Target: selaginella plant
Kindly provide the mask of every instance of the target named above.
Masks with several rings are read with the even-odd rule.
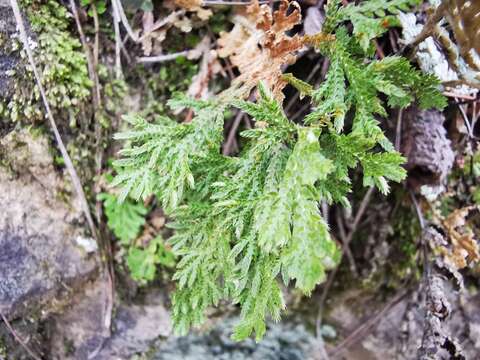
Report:
[[[321,201],[349,206],[347,195],[351,190],[350,170],[362,167],[364,186],[375,186],[386,195],[389,190],[388,180],[399,182],[407,176],[402,166],[405,160],[393,147],[380,127],[380,118],[388,116],[386,108],[403,108],[416,101],[424,108],[445,106],[445,101],[439,92],[437,79],[422,74],[401,57],[389,57],[375,61],[372,40],[384,32],[396,12],[412,4],[411,0],[372,0],[359,5],[340,6],[339,1],[329,1],[326,7],[326,21],[322,33],[301,39],[302,44],[312,45],[331,62],[325,80],[317,89],[274,68],[268,71],[268,79],[264,79],[258,68],[247,67],[234,86],[208,101],[191,100],[180,96],[170,100],[169,105],[175,109],[190,108],[196,114],[191,122],[183,124],[162,116],[154,124],[134,115],[125,116],[132,128],[115,136],[127,142],[116,165],[118,173],[114,183],[122,188],[122,195],[139,199],[155,194],[173,221],[170,226],[176,232],[169,240],[179,260],[174,278],[177,282],[177,289],[173,296],[173,318],[177,330],[184,334],[193,325],[202,323],[206,309],[225,299],[241,306],[241,319],[234,330],[233,339],[245,339],[254,331],[258,340],[266,331],[265,318],[269,316],[277,321],[285,307],[280,280],[287,284],[293,279],[297,288],[307,295],[326,278],[326,271],[338,265],[341,254],[318,207]],[[271,14],[269,8],[252,5],[247,11],[262,14],[257,26],[262,31],[252,43],[262,60],[261,66],[280,53],[291,62],[286,46],[280,49],[270,46],[272,40],[284,45],[293,43],[283,32],[292,26],[276,26],[276,21],[286,21],[289,2],[283,1],[278,11]],[[238,156],[222,156],[220,150],[223,139],[224,112],[231,107],[244,111],[255,121],[255,128],[241,132],[245,145]],[[295,123],[287,118],[279,101],[279,85],[288,82],[297,87],[303,95],[310,96],[313,109],[301,122]],[[256,102],[244,101],[252,88],[252,75],[256,80]],[[348,21],[353,22],[353,35],[343,24]],[[298,5],[295,5],[293,20],[299,22]],[[283,64],[277,59],[270,64],[279,68]],[[296,37],[290,50],[298,50]]]

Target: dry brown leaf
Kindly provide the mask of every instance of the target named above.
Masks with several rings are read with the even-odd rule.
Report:
[[[457,269],[461,269],[467,266],[468,262],[471,262],[480,260],[480,255],[478,243],[474,237],[474,233],[468,225],[466,219],[470,211],[477,209],[476,205],[454,210],[443,222],[444,227],[451,242],[452,247],[450,249],[444,246],[440,248],[440,251],[444,257],[447,263]]]
[[[218,53],[222,57],[229,57],[233,65],[239,69],[240,75],[233,81],[231,91],[236,91],[236,96],[247,97],[260,80],[271,90],[276,99],[283,100],[282,90],[288,83],[281,78],[283,65],[292,64],[296,61],[296,52],[302,48],[303,44],[302,38],[297,35],[290,37],[285,33],[301,22],[301,13],[298,3],[282,0],[278,10],[273,13],[268,5],[260,6],[257,0],[246,8],[246,13],[234,17],[233,21],[235,25],[231,31],[222,33],[218,41],[219,47]],[[287,15],[289,7],[293,7],[293,11]]]

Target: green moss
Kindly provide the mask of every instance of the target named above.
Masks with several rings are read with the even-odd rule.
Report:
[[[22,0],[22,7],[25,11],[34,34],[31,39],[36,63],[42,76],[43,83],[50,106],[54,112],[61,113],[71,120],[79,113],[83,103],[90,95],[92,84],[88,76],[87,63],[81,44],[70,32],[71,20],[66,9],[56,1]],[[3,116],[12,121],[24,120],[33,121],[40,121],[44,119],[44,110],[38,89],[34,84],[33,71],[27,64],[24,52],[20,52],[26,66],[26,71],[11,74],[15,77],[13,96],[4,102],[1,112]],[[13,50],[20,51],[21,47],[20,42],[12,43]]]

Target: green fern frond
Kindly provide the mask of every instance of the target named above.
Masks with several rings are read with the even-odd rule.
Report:
[[[158,236],[151,240],[145,248],[133,246],[128,250],[127,263],[128,268],[133,279],[139,282],[143,283],[154,280],[157,269],[157,265],[161,265],[167,267],[171,267],[175,265],[175,258],[172,252],[166,249],[164,242],[161,236]]]
[[[187,124],[179,124],[167,118],[159,118],[159,123],[152,124],[137,116],[131,115],[123,118],[133,126],[133,130],[123,132],[115,135],[115,139],[128,141],[130,146],[123,149],[120,153],[123,158],[114,162],[114,166],[118,169],[119,174],[114,178],[113,186],[122,186],[120,201],[124,200],[129,195],[135,199],[145,198],[153,194],[158,195],[164,208],[168,210],[174,210],[182,200],[186,191],[194,187],[194,178],[190,167],[195,158],[202,158],[208,156],[210,152],[217,152],[220,146],[223,126],[223,117],[224,107],[214,104],[177,100],[174,106],[194,105],[197,112],[191,123]]]
[[[295,286],[308,296],[325,278],[326,272],[338,264],[340,253],[319,210],[321,201],[349,206],[348,195],[351,191],[351,171],[360,167],[363,171],[363,185],[378,187],[385,195],[389,190],[388,181],[400,182],[407,176],[402,166],[405,160],[393,147],[380,126],[381,117],[386,117],[388,107],[404,107],[417,100],[423,106],[440,106],[444,104],[435,79],[421,74],[404,59],[396,57],[374,60],[367,48],[371,38],[384,31],[374,27],[374,32],[360,34],[365,18],[380,24],[385,17],[415,2],[411,0],[375,0],[341,8],[339,1],[328,1],[326,30],[335,33],[312,40],[330,63],[325,82],[316,89],[292,76],[283,78],[311,98],[313,110],[301,123],[294,123],[286,116],[282,107],[261,82],[258,87],[258,99],[254,102],[228,98],[226,93],[212,101],[197,101],[176,96],[169,104],[177,109],[192,108],[196,115],[191,123],[182,125],[164,117],[152,124],[134,116],[126,117],[133,129],[119,134],[116,138],[128,141],[121,160],[116,161],[118,172],[116,183],[123,186],[123,197],[129,195],[136,198],[157,194],[172,221],[169,225],[175,234],[168,240],[179,259],[174,277],[178,287],[173,297],[173,318],[176,329],[183,334],[192,326],[203,323],[207,307],[218,305],[221,300],[231,301],[241,307],[241,318],[234,331],[233,339],[241,340],[255,332],[257,340],[265,333],[267,316],[278,319],[285,306],[282,295],[280,277],[286,283],[295,280]],[[223,113],[232,106],[250,115],[256,124],[254,128],[242,132],[242,149],[237,157],[221,156],[220,147],[223,137]],[[354,37],[338,24],[347,20],[354,21]]]
[[[116,195],[105,193],[98,194],[98,199],[102,201],[107,219],[107,224],[122,244],[127,245],[136,238],[145,222],[145,217],[148,211],[148,209],[141,203],[136,203],[128,199],[120,203]]]
[[[370,46],[371,40],[381,35],[391,26],[397,23],[395,17],[391,16],[397,14],[401,11],[408,11],[411,7],[420,3],[420,0],[372,0],[364,1],[358,5],[352,3],[346,6],[341,6],[341,1],[336,0],[332,1],[328,1],[326,8],[326,21],[323,29],[328,33],[334,32],[338,25],[346,21],[352,22],[353,26],[353,33],[357,38],[363,50],[367,51]]]

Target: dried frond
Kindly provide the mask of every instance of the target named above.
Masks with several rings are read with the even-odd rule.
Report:
[[[287,82],[281,78],[282,74],[281,66],[288,64],[293,64],[296,60],[295,52],[302,48],[304,41],[297,35],[290,37],[285,33],[301,22],[300,6],[296,3],[285,0],[281,1],[279,9],[273,13],[268,5],[261,5],[255,0],[246,10],[243,15],[237,15],[234,19],[235,27],[228,33],[222,33],[218,41],[219,47],[218,53],[222,57],[229,57],[233,65],[239,68],[240,76],[234,80],[231,90],[237,90],[240,96],[246,97],[261,79],[271,91],[276,99],[283,99],[282,89],[286,86]],[[295,8],[288,16],[287,13],[290,7]]]
[[[441,246],[440,252],[444,255],[446,261],[457,269],[461,269],[467,266],[467,259],[471,262],[480,260],[480,255],[478,243],[474,237],[474,233],[468,225],[466,218],[471,211],[478,208],[475,206],[470,206],[455,210],[442,222],[450,239],[452,246],[451,250]]]

